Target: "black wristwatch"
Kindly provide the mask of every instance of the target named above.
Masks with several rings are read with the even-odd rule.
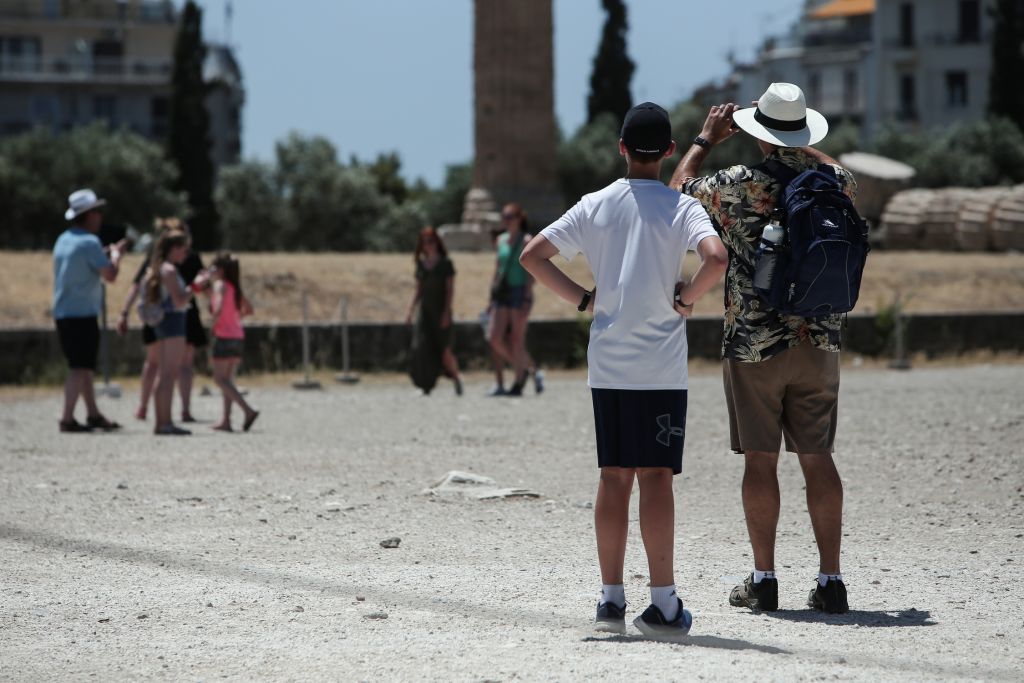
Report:
[[[699,135],[693,139],[693,144],[701,147],[706,150],[710,150],[713,146],[711,142],[703,137]]]
[[[596,291],[596,287],[595,290],[589,291],[585,291],[581,302],[577,308],[578,312],[585,312],[589,305],[595,291]]]

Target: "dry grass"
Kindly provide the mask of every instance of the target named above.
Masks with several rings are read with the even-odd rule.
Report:
[[[275,254],[240,254],[244,285],[257,309],[253,322],[294,321],[301,318],[301,291],[309,292],[311,320],[336,320],[339,300],[344,295],[350,299],[350,321],[402,321],[414,288],[413,265],[408,254],[353,254],[347,253],[301,254],[279,253]],[[870,257],[857,312],[871,312],[891,304],[898,292],[905,298],[907,310],[920,312],[1024,310],[1024,254],[966,254],[927,252],[874,252]],[[0,252],[0,328],[50,327],[52,270],[49,252]],[[458,273],[454,306],[456,319],[474,320],[487,302],[490,280],[494,270],[493,254],[458,254],[452,256]],[[534,318],[562,318],[574,316],[574,310],[541,287],[537,288]],[[122,308],[131,278],[142,256],[127,256],[120,279],[109,290],[109,309],[114,316]],[[721,291],[717,288],[696,304],[697,315],[719,315],[721,310]],[[587,264],[579,258],[564,268],[585,285],[592,282]]]

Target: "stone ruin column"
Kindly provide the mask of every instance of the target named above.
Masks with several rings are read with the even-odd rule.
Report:
[[[553,89],[553,21],[551,0],[474,0],[475,155],[473,181],[474,205],[480,203],[481,190],[486,190],[498,211],[507,202],[518,201],[528,213],[531,232],[535,232],[559,215],[564,207],[558,190],[556,132]],[[478,224],[478,216],[465,215],[462,222]]]

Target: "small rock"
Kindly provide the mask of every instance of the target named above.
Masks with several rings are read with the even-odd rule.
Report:
[[[294,607],[293,611],[296,612],[300,612],[300,613],[305,611],[303,607],[300,605],[298,605]]]
[[[215,607],[214,606],[212,602],[207,602],[206,605],[206,607],[211,608]]]
[[[138,616],[137,614],[137,619],[141,619],[140,620],[149,618],[147,614],[139,614]]]
[[[104,618],[101,618],[97,621],[100,623],[106,623],[110,622],[111,619],[108,617]]]
[[[361,602],[365,601],[365,596],[359,595],[358,594],[355,598],[357,602]]]
[[[402,540],[398,537],[391,537],[380,541],[380,545],[382,548],[391,549],[398,548]]]
[[[873,580],[871,583],[871,584],[876,585],[880,585],[881,583],[881,582],[877,580]]]
[[[122,482],[117,484],[116,488],[120,490],[124,490],[128,489],[128,485]]]
[[[297,536],[293,534],[288,536],[288,540],[296,540],[297,538]]]
[[[374,612],[363,615],[365,619],[378,620],[388,619],[388,615],[386,612],[378,611],[379,612]]]
[[[329,512],[338,512],[341,510],[342,504],[338,502],[329,502],[325,504],[325,509]]]
[[[268,520],[265,518],[260,518],[257,520],[261,523],[268,523]]]

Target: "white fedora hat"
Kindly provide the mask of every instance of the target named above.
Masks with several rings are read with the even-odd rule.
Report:
[[[828,131],[828,124],[824,116],[817,111],[807,107],[803,91],[798,86],[787,83],[772,83],[758,101],[757,106],[736,111],[733,118],[736,125],[746,132],[759,139],[781,147],[800,147],[815,144],[824,138]]]
[[[70,221],[87,211],[106,205],[106,200],[98,198],[94,191],[90,189],[80,189],[69,195],[68,200],[69,207],[64,214],[65,220]]]

